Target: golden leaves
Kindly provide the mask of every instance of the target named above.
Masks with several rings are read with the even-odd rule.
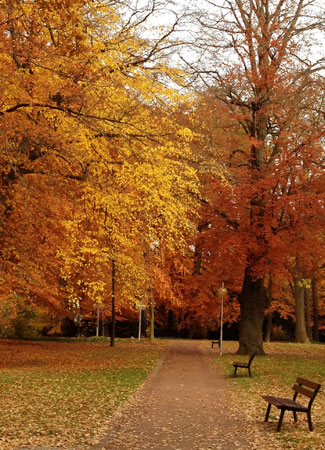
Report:
[[[142,294],[147,288],[149,278],[141,254],[153,245],[175,248],[185,244],[181,234],[189,227],[188,213],[194,205],[192,193],[197,190],[195,172],[184,160],[190,153],[191,131],[179,126],[171,114],[179,108],[180,94],[163,80],[181,75],[179,69],[170,68],[158,57],[163,48],[155,47],[152,64],[142,57],[150,53],[150,41],[143,40],[137,27],[130,27],[124,21],[118,3],[40,0],[29,3],[18,0],[0,7],[0,30],[2,38],[0,45],[0,91],[1,137],[6,147],[1,156],[3,163],[2,173],[4,186],[15,186],[12,190],[5,188],[6,201],[3,212],[11,208],[7,218],[3,248],[20,283],[21,288],[42,301],[47,298],[52,303],[59,293],[74,299],[83,294],[90,301],[103,300],[110,290],[110,261],[115,258],[120,269],[120,289],[125,299]],[[15,253],[9,250],[19,240]],[[13,279],[12,271],[6,279]],[[62,275],[64,282],[57,283]]]

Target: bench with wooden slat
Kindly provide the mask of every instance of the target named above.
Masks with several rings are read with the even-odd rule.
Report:
[[[231,362],[234,367],[234,378],[236,375],[238,367],[239,368],[243,368],[248,369],[249,375],[251,378],[251,370],[250,368],[253,360],[256,355],[256,352],[255,352],[250,355],[248,362],[238,361]]]
[[[215,344],[218,344],[219,348],[220,346],[220,340],[214,340],[212,341],[211,342],[211,348],[213,348]]]
[[[305,412],[307,415],[309,427],[309,431],[313,431],[313,427],[311,417],[311,407],[316,396],[321,386],[321,385],[309,380],[298,377],[296,383],[293,387],[294,393],[293,399],[269,396],[262,396],[268,403],[265,419],[265,422],[267,422],[269,417],[270,410],[272,405],[276,406],[281,411],[278,423],[277,429],[278,433],[281,429],[284,414],[286,410],[294,412],[293,413],[295,423],[297,420],[297,412]],[[309,398],[308,405],[304,405],[296,400],[298,395],[299,394]]]

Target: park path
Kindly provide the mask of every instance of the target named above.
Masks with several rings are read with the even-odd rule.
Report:
[[[207,450],[211,449],[234,450],[238,448],[245,449],[262,449],[270,448],[267,443],[254,444],[251,431],[241,413],[230,400],[229,389],[226,381],[219,373],[217,367],[211,358],[212,352],[205,341],[204,345],[199,341],[172,341],[162,361],[135,396],[112,418],[111,427],[108,431],[106,438],[93,449],[110,450],[142,450],[146,449],[173,450]]]

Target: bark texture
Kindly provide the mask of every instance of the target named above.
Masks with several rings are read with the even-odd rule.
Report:
[[[299,278],[295,278],[294,283],[295,302],[296,306],[296,322],[295,335],[295,339],[297,343],[304,343],[308,341],[308,338],[306,330],[305,312],[304,291],[304,287]]]
[[[263,279],[254,280],[248,272],[248,270],[246,270],[242,291],[239,297],[239,299],[241,310],[241,315],[239,333],[239,345],[238,354],[250,354],[254,352],[258,354],[264,354],[263,345],[263,323],[265,310],[267,306],[267,297]]]

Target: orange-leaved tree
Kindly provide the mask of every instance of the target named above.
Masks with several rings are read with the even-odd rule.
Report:
[[[322,60],[317,60],[317,53],[313,58],[312,47],[318,41],[314,31],[322,30],[323,12],[316,1],[267,0],[225,0],[223,7],[210,2],[208,14],[202,20],[202,8],[198,15],[199,23],[203,31],[197,39],[198,49],[205,49],[204,65],[189,63],[211,88],[215,98],[225,104],[229,112],[241,128],[247,142],[244,146],[230,149],[230,153],[242,156],[240,164],[225,175],[231,185],[222,197],[217,196],[214,201],[216,212],[232,232],[239,232],[241,236],[239,259],[243,264],[243,283],[239,298],[241,313],[240,324],[239,353],[263,352],[262,327],[265,309],[268,303],[264,278],[271,271],[284,270],[282,263],[288,250],[288,238],[290,234],[290,251],[300,252],[307,228],[321,227],[320,220],[322,216],[323,186],[321,179],[323,154],[322,142],[324,130]],[[225,192],[220,177],[217,192]],[[320,245],[320,241],[315,238],[312,245]]]

